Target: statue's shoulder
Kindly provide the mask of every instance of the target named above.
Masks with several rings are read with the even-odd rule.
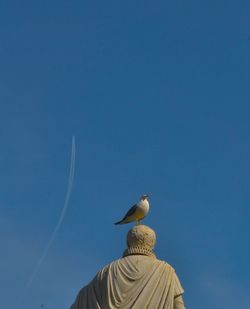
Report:
[[[175,272],[175,271],[174,267],[167,262],[167,261],[159,259],[156,259],[157,263],[161,264],[162,268],[163,267],[170,272],[176,273]]]
[[[124,258],[122,258],[112,261],[104,266],[97,274],[96,277],[100,278],[99,279],[104,277],[107,273],[109,271],[112,269],[116,268],[121,263],[123,259]]]

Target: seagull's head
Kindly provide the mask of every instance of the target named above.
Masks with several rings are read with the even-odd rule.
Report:
[[[146,194],[145,194],[141,196],[141,200],[147,200],[149,196]]]

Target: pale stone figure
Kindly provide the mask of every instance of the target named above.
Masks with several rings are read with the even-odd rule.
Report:
[[[155,232],[150,228],[144,225],[136,225],[128,232],[127,239],[127,243],[128,247],[121,258],[109,264],[99,271],[92,281],[80,291],[74,303],[70,309],[163,309],[185,309],[182,295],[184,291],[174,270],[170,265],[163,261],[157,259],[153,251],[156,240]]]

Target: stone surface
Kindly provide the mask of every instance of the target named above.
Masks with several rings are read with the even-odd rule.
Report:
[[[183,290],[175,271],[169,264],[156,258],[153,252],[156,240],[155,232],[150,228],[144,225],[136,225],[128,232],[127,239],[127,248],[123,257],[109,264],[99,271],[92,281],[80,291],[71,309],[147,309],[185,309],[182,297]]]
[[[153,230],[147,226],[143,225],[136,225],[128,232],[127,237],[127,246],[130,247],[138,246],[147,247],[151,250],[153,250],[156,242],[156,235],[154,231],[155,230]]]
[[[130,255],[136,254],[140,254],[150,256],[155,256],[153,251],[156,241],[156,235],[154,231],[155,230],[153,230],[147,226],[143,225],[136,225],[128,232],[127,237],[127,248],[124,253],[123,257]]]

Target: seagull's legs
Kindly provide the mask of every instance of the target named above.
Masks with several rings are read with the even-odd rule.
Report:
[[[141,225],[141,219],[137,219],[135,220],[136,224],[137,225]]]

